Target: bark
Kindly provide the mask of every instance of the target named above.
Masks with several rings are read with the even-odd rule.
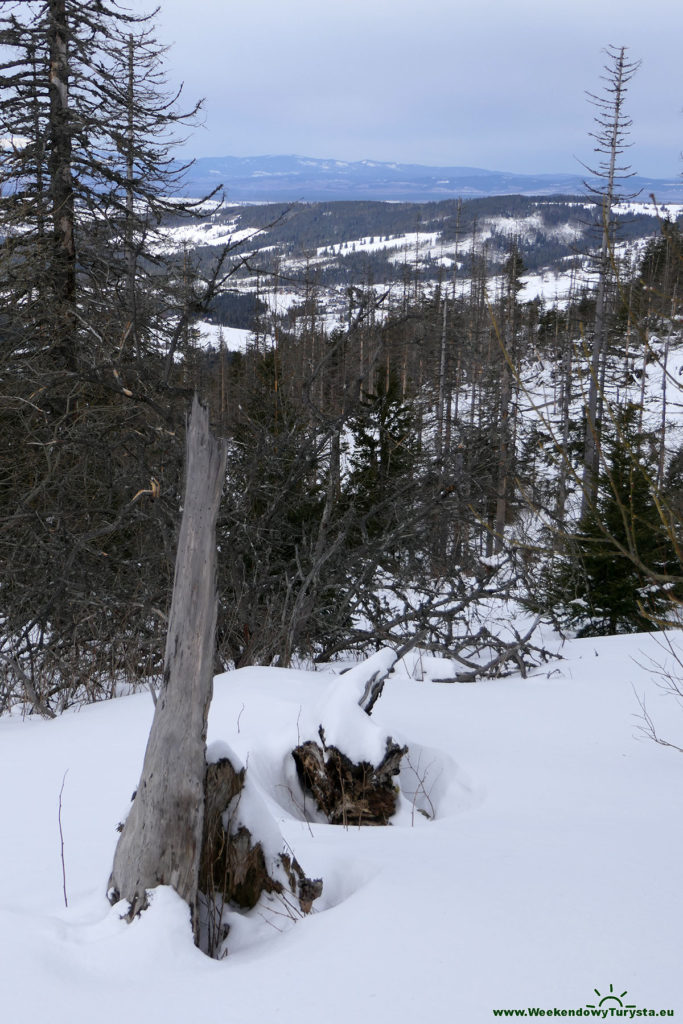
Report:
[[[292,752],[301,786],[313,795],[319,808],[331,824],[354,825],[387,825],[396,810],[398,790],[392,779],[399,774],[402,757],[409,751],[407,746],[400,747],[390,736],[386,738],[384,755],[377,766],[367,761],[354,762],[336,746],[326,743],[325,729],[321,723],[318,730],[319,743],[310,739],[302,743]],[[349,701],[356,701],[359,707],[369,716],[382,693],[384,682],[398,660],[414,646],[412,642],[397,652],[387,648],[380,650],[363,664],[340,676],[339,685],[348,695]]]
[[[364,682],[363,691],[358,700],[359,705],[370,717],[378,699],[382,694],[385,680],[392,670],[396,662],[405,655],[413,644],[411,643],[402,648],[400,654],[384,648],[367,661],[373,666],[373,670]]]
[[[444,450],[444,432],[446,397],[446,363],[447,341],[447,301],[444,297],[442,312],[442,324],[439,363],[438,382],[437,419],[436,453],[440,471],[442,473],[442,462]]]
[[[563,342],[563,348],[561,364],[561,404],[560,411],[561,433],[561,460],[558,470],[558,479],[556,513],[560,534],[564,527],[565,521],[565,509],[567,494],[567,479],[569,463],[569,438],[572,383],[571,375],[572,371],[572,345],[570,340],[567,336]],[[559,544],[559,533],[555,543]]]
[[[204,816],[205,750],[207,717],[212,693],[216,611],[215,524],[225,472],[225,447],[210,435],[207,410],[195,399],[188,428],[185,504],[181,523],[165,657],[164,676],[147,747],[140,782],[116,850],[109,887],[112,900],[125,899],[130,902],[129,920],[146,906],[146,890],[162,884],[171,885],[190,906],[197,935],[196,903]]]

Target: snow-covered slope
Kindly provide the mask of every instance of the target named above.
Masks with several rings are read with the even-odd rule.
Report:
[[[636,688],[665,736],[683,746],[683,712],[657,690],[652,665],[668,658],[655,635],[568,641],[559,660],[526,680],[516,678],[465,685],[435,684],[414,655],[390,677],[372,718],[380,731],[410,744],[410,760],[436,815],[430,822],[414,810],[415,774],[406,766],[401,809],[393,827],[357,830],[310,823],[290,792],[294,778],[289,755],[308,716],[330,712],[331,674],[251,668],[217,678],[208,739],[227,742],[238,752],[308,875],[324,877],[325,891],[314,914],[294,924],[271,906],[235,916],[226,960],[211,961],[193,947],[187,909],[170,889],[157,890],[151,909],[129,927],[104,897],[120,820],[125,814],[138,777],[153,708],[146,693],[64,714],[53,722],[7,717],[0,720],[1,819],[0,870],[0,998],[5,1022],[63,1024],[279,1022],[430,1024],[490,1022],[496,1008],[578,1009],[600,1004],[683,1011],[680,977],[681,863],[683,832],[679,810],[683,759],[677,751],[654,745],[638,733]],[[64,905],[58,813],[63,773],[62,818],[68,909]]]
[[[296,203],[289,209],[268,204],[232,206],[219,210],[213,202],[202,220],[164,226],[161,246],[170,251],[189,248],[210,261],[220,245],[233,245],[236,271],[229,286],[243,297],[251,295],[278,313],[303,302],[313,293],[329,331],[348,322],[348,289],[371,281],[378,295],[389,297],[375,315],[379,316],[402,297],[409,277],[427,294],[446,283],[457,292],[470,292],[473,269],[479,274],[482,260],[488,265],[490,294],[495,294],[495,275],[500,274],[514,243],[526,264],[520,301],[543,300],[544,304],[561,306],[594,280],[595,260],[589,255],[600,242],[602,231],[595,205],[584,198],[509,197],[471,201],[460,208],[454,203]],[[660,235],[662,218],[676,222],[683,214],[683,203],[642,201],[616,204],[615,213],[623,224],[614,253],[625,281],[649,242]],[[213,316],[228,326],[247,330],[249,321],[232,322],[227,312]],[[226,337],[227,348],[245,349],[247,337]],[[199,330],[205,346],[218,344],[202,324]],[[239,261],[248,258],[248,264],[239,268]]]

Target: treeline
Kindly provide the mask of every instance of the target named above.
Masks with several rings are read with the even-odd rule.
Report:
[[[489,261],[503,264],[513,239],[529,272],[561,266],[564,271],[582,263],[586,253],[600,243],[603,216],[600,206],[583,197],[538,197],[506,196],[422,204],[365,202],[348,202],[230,207],[214,216],[214,220],[261,232],[245,244],[253,252],[237,276],[245,278],[280,274],[283,280],[300,286],[315,278],[321,286],[331,288],[383,282],[400,283],[405,277],[405,264],[416,260],[414,240],[435,232],[440,236],[431,259],[419,256],[422,282],[435,282],[444,274],[437,248],[459,243],[458,260],[463,277],[474,273],[481,236],[485,234]],[[619,239],[624,242],[656,237],[661,225],[655,212],[623,215],[619,219]],[[207,245],[196,250],[200,265],[208,265],[221,250]],[[368,249],[358,245],[363,238],[372,244]],[[221,317],[219,321],[232,326],[242,326]],[[413,236],[409,246],[404,239]]]
[[[420,203],[394,203],[359,201],[228,206],[217,215],[218,222],[238,220],[240,228],[252,228],[266,231],[267,238],[260,240],[266,245],[277,245],[298,254],[318,248],[370,237],[389,238],[419,231],[441,233],[447,243],[470,234],[477,224],[488,218],[520,219],[538,214],[548,228],[569,224],[579,227],[600,223],[601,213],[583,196],[532,197],[508,195],[475,199]],[[623,217],[623,239],[654,233],[658,223],[657,214],[649,215],[640,213]]]

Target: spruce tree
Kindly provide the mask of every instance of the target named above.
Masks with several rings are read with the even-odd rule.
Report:
[[[570,542],[570,557],[565,559],[552,587],[560,616],[583,635],[607,635],[658,629],[671,609],[671,600],[680,589],[680,568],[674,544],[661,505],[655,498],[656,460],[652,455],[654,437],[638,429],[638,409],[630,404],[616,412],[610,433],[603,440],[603,469],[600,475],[596,501],[582,517],[576,534]]]
[[[353,507],[354,533],[360,538],[381,539],[397,533],[414,496],[413,489],[418,449],[415,427],[415,414],[409,403],[402,396],[399,382],[396,375],[377,373],[374,390],[364,393],[360,410],[350,421],[351,440],[349,463],[350,470],[343,499]]]

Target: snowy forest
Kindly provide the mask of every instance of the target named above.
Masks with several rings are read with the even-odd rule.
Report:
[[[519,300],[526,267],[514,236],[498,264],[463,229],[462,254],[429,290],[409,261],[399,286],[359,279],[346,287],[346,306],[329,325],[313,279],[285,314],[261,317],[246,352],[210,351],[197,345],[192,324],[234,290],[251,258],[238,237],[201,258],[164,245],[164,225],[196,214],[202,203],[177,200],[183,168],[171,162],[173,136],[198,112],[180,113],[162,87],[161,53],[146,25],[102,15],[78,25],[72,53],[65,51],[65,109],[38,72],[50,35],[45,25],[7,20],[5,32],[13,57],[5,69],[3,226],[3,519],[2,542],[3,705],[28,700],[44,714],[160,678],[182,487],[185,417],[195,390],[208,403],[214,429],[229,445],[227,477],[217,525],[219,598],[215,668],[326,662],[338,654],[413,643],[451,659],[455,677],[524,665],[533,641],[481,627],[493,601],[507,620],[507,600],[583,635],[647,630],[668,617],[679,589],[681,436],[678,431],[681,241],[677,222],[661,217],[660,230],[635,252],[616,249],[629,180],[617,167],[629,137],[623,104],[630,69],[613,56],[610,72],[619,95],[601,98],[599,139],[601,185],[588,237],[590,266],[560,307]]]
[[[594,797],[643,816],[668,836],[664,863],[681,845],[670,811],[660,818],[678,767],[683,664],[678,638],[683,587],[683,209],[647,197],[657,218],[651,235],[635,240],[629,226],[645,199],[630,192],[628,88],[639,67],[622,46],[606,49],[603,92],[593,97],[595,161],[581,203],[586,224],[562,301],[527,298],[524,240],[509,232],[495,252],[461,202],[451,209],[453,256],[425,269],[408,257],[400,267],[378,254],[356,280],[327,274],[341,298],[331,310],[311,261],[301,260],[295,279],[257,252],[243,231],[206,251],[168,243],[175,229],[221,213],[221,189],[199,199],[182,198],[185,166],[175,152],[201,111],[171,89],[152,20],[105,0],[3,3],[0,18],[0,708],[7,789],[4,824],[31,799],[37,820],[58,813],[61,850],[49,839],[43,876],[50,879],[30,913],[63,914],[70,938],[42,922],[43,943],[61,963],[24,1009],[12,994],[10,1020],[32,1019],[79,986],[78,945],[95,993],[106,991],[95,945],[122,958],[123,977],[150,988],[132,1018],[185,1020],[192,987],[155,1002],[169,978],[150,966],[155,945],[211,992],[220,984],[196,949],[245,971],[238,1008],[262,971],[280,985],[291,1017],[302,993],[287,993],[287,972],[311,971],[336,933],[353,946],[362,915],[376,915],[401,931],[395,892],[428,868],[430,828],[457,858],[463,817],[487,806],[481,832],[466,837],[462,868],[479,894],[452,904],[447,925],[421,908],[408,922],[409,942],[435,941],[432,963],[416,952],[426,989],[406,1017],[396,991],[367,1015],[376,1020],[442,1020],[455,998],[437,978],[449,942],[470,962],[453,918],[464,913],[476,961],[490,940],[485,907],[500,868],[486,860],[516,799],[514,777],[557,771],[547,805],[539,797],[527,825],[530,849],[559,809],[576,824]],[[563,1007],[591,998],[597,984],[634,986],[640,945],[608,955],[628,883],[610,890],[607,846],[594,869],[613,923],[592,974],[582,963],[580,992],[553,976],[554,991],[533,990]],[[532,988],[505,924],[496,933],[491,996],[468,990],[459,1020],[489,1020],[494,1007],[531,1004]],[[625,739],[612,720],[635,715],[643,738],[634,761],[603,785],[594,746],[615,760]],[[202,343],[198,325],[233,310],[251,330],[242,350]],[[521,839],[507,880],[522,893],[508,915],[522,915],[523,893],[551,882]],[[199,568],[181,555],[194,507],[209,540]],[[664,958],[660,973],[638,980],[651,1005],[670,1005],[674,995]],[[388,969],[379,934],[361,945],[353,971]],[[18,926],[16,973],[34,939],[24,917],[0,926],[4,942]],[[599,900],[569,848],[550,863]],[[19,892],[34,886],[19,849],[1,870]],[[329,967],[322,966],[307,1006],[322,1012]],[[93,836],[73,808],[69,833],[61,818],[69,798],[94,817]],[[572,791],[573,766],[585,757],[594,788]],[[642,693],[674,710],[663,735]],[[269,231],[296,222],[296,210],[273,205]],[[396,826],[363,830],[361,858],[343,837],[357,825]],[[434,908],[446,864],[422,883]],[[152,714],[155,719],[139,786],[130,806]],[[94,1014],[85,990],[70,1021]],[[632,870],[656,855],[643,839]],[[197,425],[205,463],[190,462]],[[268,1021],[276,1011],[261,992],[257,1006]],[[40,748],[51,782],[40,794]],[[328,1019],[349,1019],[346,995]],[[578,919],[567,926],[565,954],[580,928]],[[276,292],[290,288],[297,299],[278,305]],[[656,922],[638,902],[646,933]],[[343,911],[366,892],[355,918]]]

